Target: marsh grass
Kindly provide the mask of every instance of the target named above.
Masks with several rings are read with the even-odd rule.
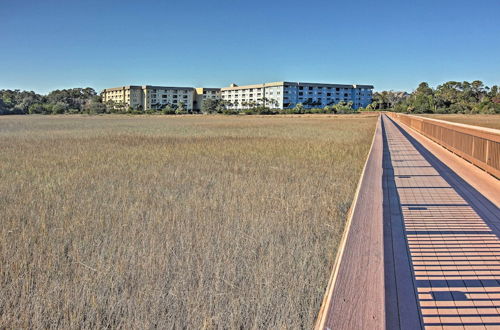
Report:
[[[0,117],[0,328],[247,328],[311,328],[321,303],[343,226],[372,137],[376,116],[359,116],[252,117],[193,116],[179,117],[144,116],[138,117],[115,116]]]

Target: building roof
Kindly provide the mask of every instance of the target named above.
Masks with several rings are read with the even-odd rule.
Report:
[[[182,89],[193,90],[196,88],[192,87],[186,87],[168,86],[159,86],[143,85],[142,88],[145,89]]]
[[[297,82],[290,82],[283,81],[279,82],[274,82],[248,85],[227,87],[221,88],[221,91],[239,90],[243,89],[268,87],[288,85],[303,86],[312,86],[310,85],[327,87],[344,88],[364,88],[373,89],[373,85],[365,85],[337,84],[319,83]]]
[[[284,84],[284,82],[272,82],[270,83],[265,83],[248,85],[240,86],[227,87],[221,88],[221,91],[234,90],[244,89],[253,88],[271,87],[274,86],[280,86]]]
[[[210,88],[204,87],[198,87],[196,88],[195,88],[197,92],[202,92],[206,90],[207,91],[220,91],[221,89],[222,88],[218,88],[208,87]]]
[[[130,85],[118,87],[104,89],[103,92],[132,89],[169,89],[198,90],[206,90],[225,91],[247,89],[254,88],[258,88],[280,86],[286,85],[305,86],[312,86],[310,85],[327,87],[344,88],[362,88],[373,89],[374,85],[340,84],[317,83],[299,82],[292,82],[280,81],[278,82],[273,82],[240,86],[235,85],[231,87],[217,88],[211,88],[201,87],[197,88],[191,87],[160,86],[144,85],[140,86],[136,85]]]
[[[131,85],[127,85],[129,86],[124,86],[109,88],[104,89],[103,92],[111,91],[122,90],[138,88],[141,88],[141,86]]]
[[[185,87],[165,86],[160,86],[144,85],[140,86],[136,85],[129,85],[125,86],[109,88],[104,89],[103,92],[132,89],[179,89],[194,90],[194,88],[192,87]]]

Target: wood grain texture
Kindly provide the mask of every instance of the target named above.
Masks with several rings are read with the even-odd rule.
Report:
[[[358,189],[343,241],[316,326],[317,329],[444,329],[449,327],[460,328],[500,328],[500,208],[449,167],[403,128],[383,114],[379,121],[370,153]],[[497,180],[490,176],[490,181],[482,179],[479,187],[490,193],[496,190]]]
[[[402,226],[402,230],[392,237],[393,245],[399,246],[400,252],[394,254],[396,292],[398,296],[397,310],[399,317],[399,325],[395,324],[389,328],[413,329],[424,328],[428,329],[453,327],[458,328],[498,328],[500,324],[500,294],[500,249],[500,210],[491,202],[436,157],[399,125],[383,115],[385,145],[384,154],[390,156],[390,163],[383,164],[393,168],[393,173],[388,172],[388,180],[394,182],[387,193],[391,201],[398,202],[401,216],[397,220],[392,217],[399,211],[391,212],[392,227]],[[411,273],[405,272],[408,268],[404,256],[409,256]],[[409,286],[410,282],[413,286],[413,297]],[[400,295],[402,289],[406,294]],[[404,248],[401,239],[405,240]]]
[[[396,119],[396,122],[412,137],[436,157],[446,164],[447,167],[463,179],[497,206],[500,207],[500,181],[480,168],[465,160],[461,157],[448,150],[442,146],[401,122]]]
[[[500,130],[450,122],[446,121],[396,113],[387,113],[390,117],[399,121],[405,124],[456,154],[493,175],[500,179]]]
[[[318,317],[316,329],[381,329],[385,328],[383,255],[382,204],[382,131],[379,119],[371,149],[360,182],[351,214],[344,237],[344,243],[339,252],[322,308]]]

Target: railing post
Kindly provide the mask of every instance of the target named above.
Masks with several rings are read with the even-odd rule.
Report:
[[[491,141],[490,140],[486,140],[486,144],[485,159],[486,164],[491,166],[490,163],[489,155],[490,143]]]
[[[475,143],[476,145],[475,140],[476,140],[474,136],[472,136],[472,145],[471,156],[475,158],[475,152],[474,154],[475,148]],[[486,162],[487,164],[487,160],[486,158]],[[488,140],[485,141],[488,142]]]

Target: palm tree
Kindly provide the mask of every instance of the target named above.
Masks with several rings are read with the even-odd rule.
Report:
[[[278,100],[273,98],[269,100],[272,106],[278,108],[279,104]]]
[[[269,100],[269,98],[268,100],[265,96],[260,99],[258,100],[260,101],[264,104],[261,104],[265,107],[266,106],[266,102],[270,101]]]

